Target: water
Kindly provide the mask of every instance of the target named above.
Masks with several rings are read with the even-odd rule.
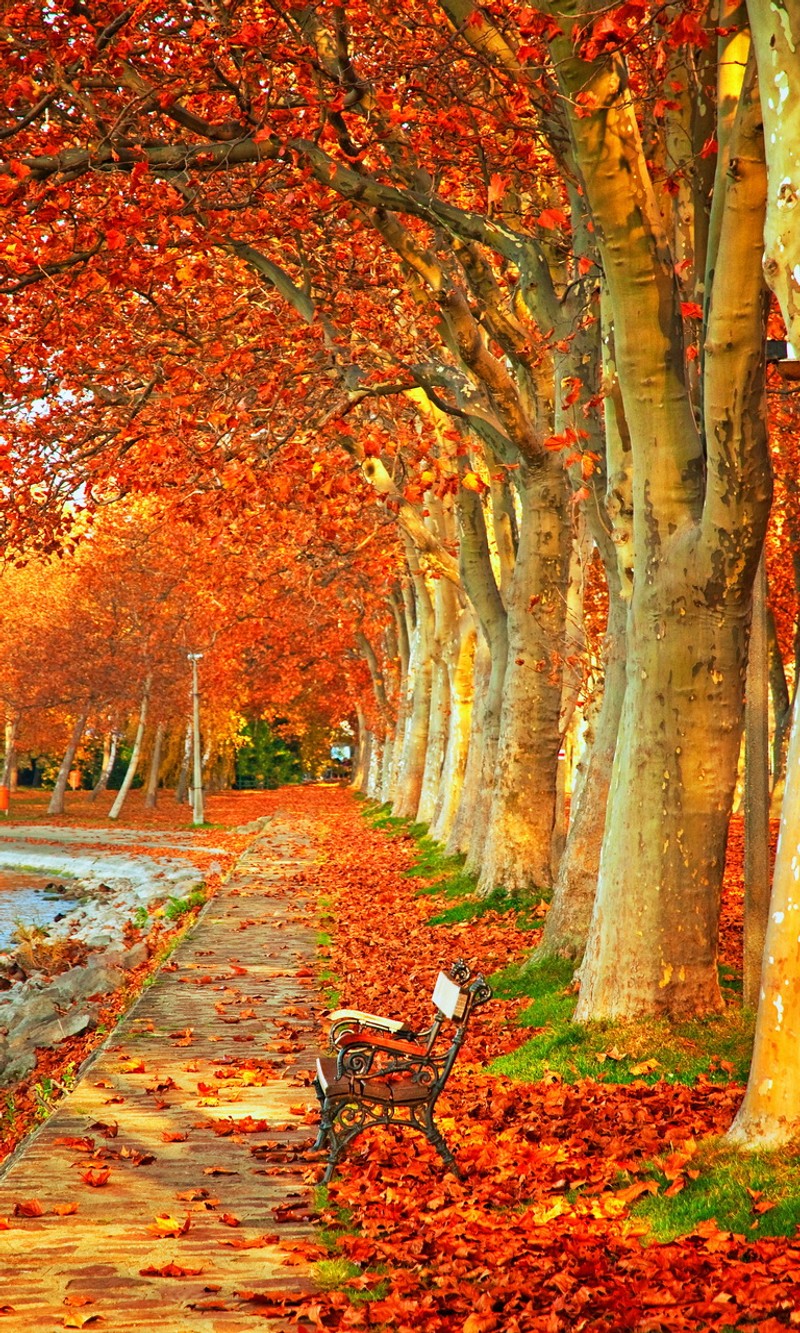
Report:
[[[45,927],[53,923],[56,917],[68,911],[76,905],[76,900],[65,895],[46,891],[46,886],[54,882],[50,876],[11,870],[0,870],[0,952],[15,947],[13,937],[19,923],[25,926],[37,925]]]

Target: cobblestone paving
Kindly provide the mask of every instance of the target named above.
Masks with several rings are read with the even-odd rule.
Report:
[[[217,1333],[296,1327],[290,1316],[277,1313],[275,1302],[314,1288],[303,1244],[311,1238],[310,1183],[318,1173],[306,1154],[315,1132],[309,1073],[320,1039],[312,965],[316,931],[305,897],[305,879],[314,861],[312,822],[277,817],[241,858],[232,876],[46,1124],[16,1152],[0,1178],[0,1333],[82,1327],[100,1330]],[[161,1236],[156,1218],[168,1218],[182,1234]],[[42,1215],[25,1216],[34,1200]],[[77,1212],[57,1211],[77,1203]]]

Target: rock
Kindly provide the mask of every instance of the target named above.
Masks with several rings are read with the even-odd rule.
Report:
[[[77,1007],[63,1017],[57,1015],[49,1021],[22,1024],[9,1035],[8,1042],[9,1051],[13,1057],[21,1052],[38,1048],[50,1048],[58,1044],[63,1040],[86,1030],[90,1024],[90,1016],[83,1008]]]
[[[140,941],[129,947],[122,956],[119,965],[126,970],[132,970],[140,966],[148,960],[149,956],[149,951],[147,945],[144,941]]]
[[[9,1016],[9,1028],[15,1031],[49,1021],[56,1016],[56,1001],[48,994],[42,993],[35,997],[21,996],[15,1004],[12,1012]]]
[[[90,963],[82,967],[72,968],[57,979],[52,988],[56,1002],[63,1006],[69,1006],[80,1000],[95,995],[105,995],[119,988],[123,983],[124,975],[120,967],[108,966],[102,963]]]
[[[91,949],[103,949],[107,948],[114,943],[114,936],[110,931],[95,932],[84,935],[84,943]]]
[[[20,1081],[36,1067],[36,1055],[31,1051],[25,1051],[6,1058],[0,1066],[0,1086],[6,1086]]]

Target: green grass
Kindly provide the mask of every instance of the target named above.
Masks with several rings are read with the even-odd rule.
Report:
[[[573,1024],[571,1020],[576,998],[573,982],[574,964],[558,958],[546,957],[532,965],[512,967],[490,979],[498,998],[527,998],[532,1002],[519,1014],[520,1029],[533,1029],[532,1035],[514,1051],[492,1062],[489,1072],[533,1082],[555,1072],[567,1083],[589,1078],[610,1083],[629,1083],[639,1079],[652,1084],[660,1079],[692,1085],[701,1078],[720,1083],[746,1080],[752,1046],[753,1017],[734,1003],[721,1016],[672,1027],[665,1022],[653,1020],[622,1023]]]
[[[771,1236],[792,1235],[800,1222],[800,1154],[784,1152],[772,1154],[743,1153],[729,1149],[718,1139],[705,1142],[687,1164],[689,1169],[699,1172],[697,1179],[685,1178],[684,1189],[669,1198],[663,1194],[643,1196],[632,1207],[632,1213],[649,1224],[651,1240],[662,1242],[673,1240],[693,1230],[702,1222],[715,1220],[718,1227],[754,1239]],[[670,1182],[655,1164],[651,1176],[666,1190]]]
[[[388,1293],[389,1286],[387,1280],[376,1273],[365,1272],[355,1263],[343,1257],[318,1261],[314,1266],[314,1279],[323,1290],[342,1290],[353,1305],[360,1305],[373,1300],[384,1299]]]
[[[445,853],[441,846],[427,835],[422,835],[418,841],[418,851],[414,864],[402,872],[406,878],[433,878],[437,876],[447,879],[459,873],[463,868],[466,858],[462,855],[452,855]]]
[[[168,920],[172,921],[204,905],[206,901],[206,895],[203,889],[198,888],[191,891],[187,896],[182,898],[170,897],[164,908],[164,917]]]
[[[452,907],[445,909],[431,917],[428,924],[433,925],[445,925],[474,920],[491,912],[503,914],[514,911],[517,915],[516,925],[520,930],[535,929],[541,925],[540,904],[545,900],[541,898],[533,902],[509,893],[502,887],[498,887],[486,896],[465,896]],[[444,890],[448,897],[457,895],[448,887]],[[463,883],[465,875],[458,876],[459,884]]]
[[[417,843],[415,861],[401,873],[407,878],[426,880],[418,889],[418,895],[443,898],[453,903],[432,916],[427,923],[432,926],[455,924],[476,919],[490,912],[516,912],[520,929],[533,929],[541,924],[541,904],[549,900],[550,891],[537,891],[534,899],[508,893],[503,887],[497,887],[489,895],[479,895],[477,885],[477,877],[465,870],[465,856],[447,854],[440,845],[428,836],[426,825],[396,819],[390,815],[388,806],[380,806],[364,813],[374,827],[387,827],[415,839]]]
[[[330,1258],[318,1261],[314,1266],[314,1278],[323,1290],[343,1290],[354,1305],[385,1297],[388,1291],[388,1283],[381,1273],[364,1270],[356,1263],[336,1253],[343,1235],[356,1235],[352,1223],[352,1211],[337,1205],[332,1205],[327,1186],[321,1185],[314,1190],[314,1208],[317,1213],[326,1210],[334,1214],[332,1225],[318,1230],[317,1239],[328,1250]]]
[[[416,823],[409,820],[391,815],[391,807],[388,803],[381,805],[370,804],[363,811],[363,817],[375,828],[384,830],[394,836],[409,836],[413,838],[423,838],[427,832],[429,826],[424,823]]]

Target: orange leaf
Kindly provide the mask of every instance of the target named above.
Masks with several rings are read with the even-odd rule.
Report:
[[[103,1168],[98,1170],[90,1169],[81,1173],[81,1178],[85,1184],[94,1188],[100,1188],[105,1186],[109,1181],[111,1172],[109,1168]]]
[[[152,1266],[139,1270],[141,1276],[157,1276],[178,1278],[191,1277],[199,1275],[203,1272],[202,1268],[192,1268],[184,1267],[173,1262],[170,1262],[160,1267]]]
[[[633,1183],[629,1186],[620,1191],[615,1191],[615,1197],[627,1203],[632,1202],[645,1193],[654,1194],[658,1194],[658,1183],[654,1180],[647,1180]]]
[[[52,1213],[59,1216],[67,1216],[77,1213],[78,1209],[78,1204],[73,1202],[55,1204],[51,1210]]]
[[[16,1202],[13,1211],[15,1216],[30,1217],[39,1217],[43,1215],[45,1210],[40,1202],[36,1199]]]
[[[183,1223],[169,1216],[156,1216],[154,1223],[148,1229],[151,1233],[161,1237],[186,1235],[191,1225],[191,1216],[187,1213]]]

